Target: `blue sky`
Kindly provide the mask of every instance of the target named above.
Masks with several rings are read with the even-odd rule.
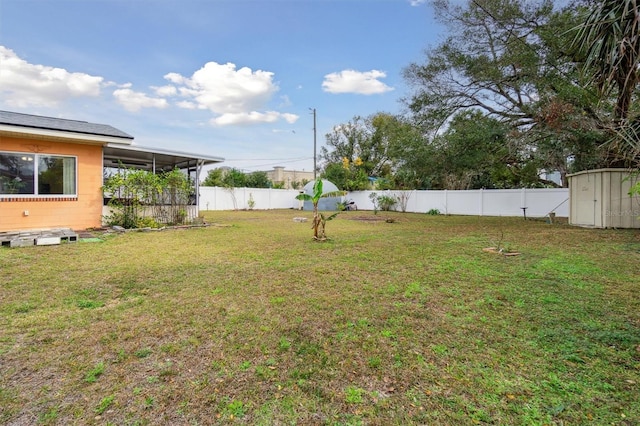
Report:
[[[422,0],[0,0],[0,109],[19,112],[109,124],[134,136],[136,145],[226,157],[224,165],[248,171],[269,170],[274,166],[310,171],[313,167],[313,117],[310,108],[316,108],[318,152],[331,128],[354,118],[380,112],[400,113],[403,109],[400,99],[410,95],[401,71],[410,63],[423,61],[424,49],[439,42],[442,29],[433,19],[430,6]]]

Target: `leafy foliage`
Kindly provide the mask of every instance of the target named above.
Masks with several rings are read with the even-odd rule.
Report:
[[[340,188],[347,190],[363,190],[369,187],[369,177],[376,177],[391,180],[394,170],[402,163],[401,153],[407,152],[410,145],[421,139],[416,127],[400,117],[385,113],[377,113],[365,118],[357,116],[347,123],[335,126],[332,132],[326,135],[326,145],[321,148],[320,158],[324,161],[323,177],[333,182]]]
[[[271,185],[271,183],[266,172],[262,171],[256,171],[250,173],[246,175],[245,186],[251,188],[269,188]]]
[[[220,168],[213,168],[215,169],[208,170],[206,178],[202,181],[201,185],[211,187],[220,187],[224,186],[223,180],[224,174],[224,169]]]
[[[173,224],[184,224],[187,218],[186,208],[190,203],[190,199],[194,191],[193,184],[188,177],[178,169],[163,173],[157,174],[142,170],[119,168],[116,172],[106,178],[102,189],[105,196],[109,197],[108,206],[113,209],[113,213],[104,219],[111,226],[117,225],[127,228],[136,228],[146,226],[156,226],[160,223]]]
[[[504,176],[495,187],[540,186],[549,182],[532,182],[540,169],[560,172],[565,186],[567,173],[585,168],[612,165],[615,161],[602,144],[606,140],[601,117],[608,107],[584,81],[568,48],[581,18],[580,8],[572,4],[560,9],[551,1],[496,0],[476,1],[462,5],[440,0],[433,1],[436,16],[448,29],[449,36],[442,43],[428,50],[424,64],[413,63],[405,69],[405,77],[413,88],[413,95],[406,101],[416,120],[424,127],[425,133],[434,138],[451,124],[451,119],[462,111],[479,110],[499,122],[506,131],[503,139],[511,158],[504,164],[517,167],[515,176]],[[524,177],[521,171],[535,172]],[[505,171],[496,170],[497,175]]]
[[[544,63],[552,63],[554,52],[545,45],[537,32],[539,28],[548,24],[553,13],[552,4],[549,0],[535,3],[518,0],[495,0],[479,2],[468,2],[467,7],[455,5],[445,0],[435,0],[433,4],[436,18],[448,28],[448,37],[436,47],[428,50],[425,64],[412,64],[405,69],[405,78],[414,85],[415,91],[409,102],[409,107],[427,124],[427,128],[435,131],[457,112],[464,109],[479,108],[518,127],[530,126],[535,122],[531,107],[543,91],[546,80],[539,72]]]
[[[574,54],[581,63],[583,73],[589,81],[597,87],[600,99],[607,99],[611,96],[616,97],[612,115],[602,115],[602,126],[608,130],[610,150],[620,164],[629,165],[637,168],[640,164],[640,112],[638,108],[638,86],[640,82],[640,11],[636,0],[602,0],[586,13],[586,17],[577,30],[573,43]]]
[[[272,184],[268,177],[267,173],[263,171],[257,171],[249,173],[245,173],[238,169],[234,168],[229,169],[221,168],[214,168],[216,169],[209,170],[207,176],[202,183],[203,186],[235,188],[243,187],[258,188],[268,188],[272,186]]]
[[[377,197],[377,203],[381,211],[389,211],[393,210],[397,203],[397,199],[395,197],[388,195],[381,195]]]
[[[615,90],[617,99],[615,107],[615,117],[623,120],[628,117],[633,99],[638,96],[635,92],[640,79],[639,69],[640,65],[640,11],[636,0],[601,0],[588,14],[585,21],[581,24],[574,40],[574,49],[582,50],[585,45],[583,70],[591,81],[605,94]]]
[[[329,164],[322,175],[322,177],[334,183],[341,188],[348,191],[364,190],[368,188],[369,184],[368,176],[365,170],[362,160],[358,157],[353,161],[351,161],[346,157],[344,157],[341,164]]]

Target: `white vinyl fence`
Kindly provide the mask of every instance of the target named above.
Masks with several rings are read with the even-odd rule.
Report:
[[[300,202],[294,198],[299,194],[298,190],[273,189],[269,188],[235,188],[231,189],[219,187],[200,187],[199,210],[238,210],[251,209],[250,200],[253,200],[253,209],[262,210],[300,208]]]
[[[436,208],[441,214],[491,216],[523,216],[526,211],[526,217],[544,217],[553,212],[559,217],[569,217],[569,191],[566,187],[557,189],[518,189],[496,190],[425,190],[403,191],[360,191],[347,193],[344,199],[355,202],[359,210],[373,210],[374,207],[369,194],[385,195],[396,197],[403,196],[406,200],[406,212],[425,213]],[[243,188],[228,189],[217,187],[200,187],[199,209],[204,210],[229,210],[250,208],[250,198],[254,203],[253,208],[258,210],[271,209],[299,209],[301,205],[295,198],[299,191],[295,190]],[[397,203],[396,210],[401,211],[401,206]]]
[[[374,192],[378,195],[387,195],[398,198],[402,193],[406,199],[406,212],[427,212],[436,208],[441,214],[464,215],[493,216],[523,216],[526,208],[526,217],[543,217],[553,212],[560,217],[569,217],[569,191],[566,187],[559,189],[518,189],[496,190],[427,190],[405,191],[362,191],[348,193],[346,198],[355,202],[359,209],[372,210],[374,207],[369,195]],[[396,203],[396,210],[401,210],[401,206]]]

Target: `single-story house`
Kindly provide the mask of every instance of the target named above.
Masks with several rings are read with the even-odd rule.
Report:
[[[0,111],[0,232],[22,230],[64,228],[79,230],[102,226],[103,204],[102,190],[104,170],[122,164],[127,167],[157,172],[178,168],[191,175],[195,173],[196,190],[195,209],[198,205],[198,194],[199,174],[204,165],[222,162],[224,158],[135,146],[131,135],[108,125],[4,111]]]

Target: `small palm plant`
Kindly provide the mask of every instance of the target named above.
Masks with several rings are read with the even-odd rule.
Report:
[[[296,199],[304,201],[311,201],[313,205],[313,213],[312,228],[314,232],[313,238],[318,241],[323,241],[327,240],[325,231],[326,223],[327,222],[335,218],[339,213],[339,212],[326,216],[318,211],[318,204],[321,198],[331,196],[342,195],[341,191],[323,194],[323,183],[321,179],[315,181],[313,188],[313,194],[311,195],[304,193],[297,195]]]

